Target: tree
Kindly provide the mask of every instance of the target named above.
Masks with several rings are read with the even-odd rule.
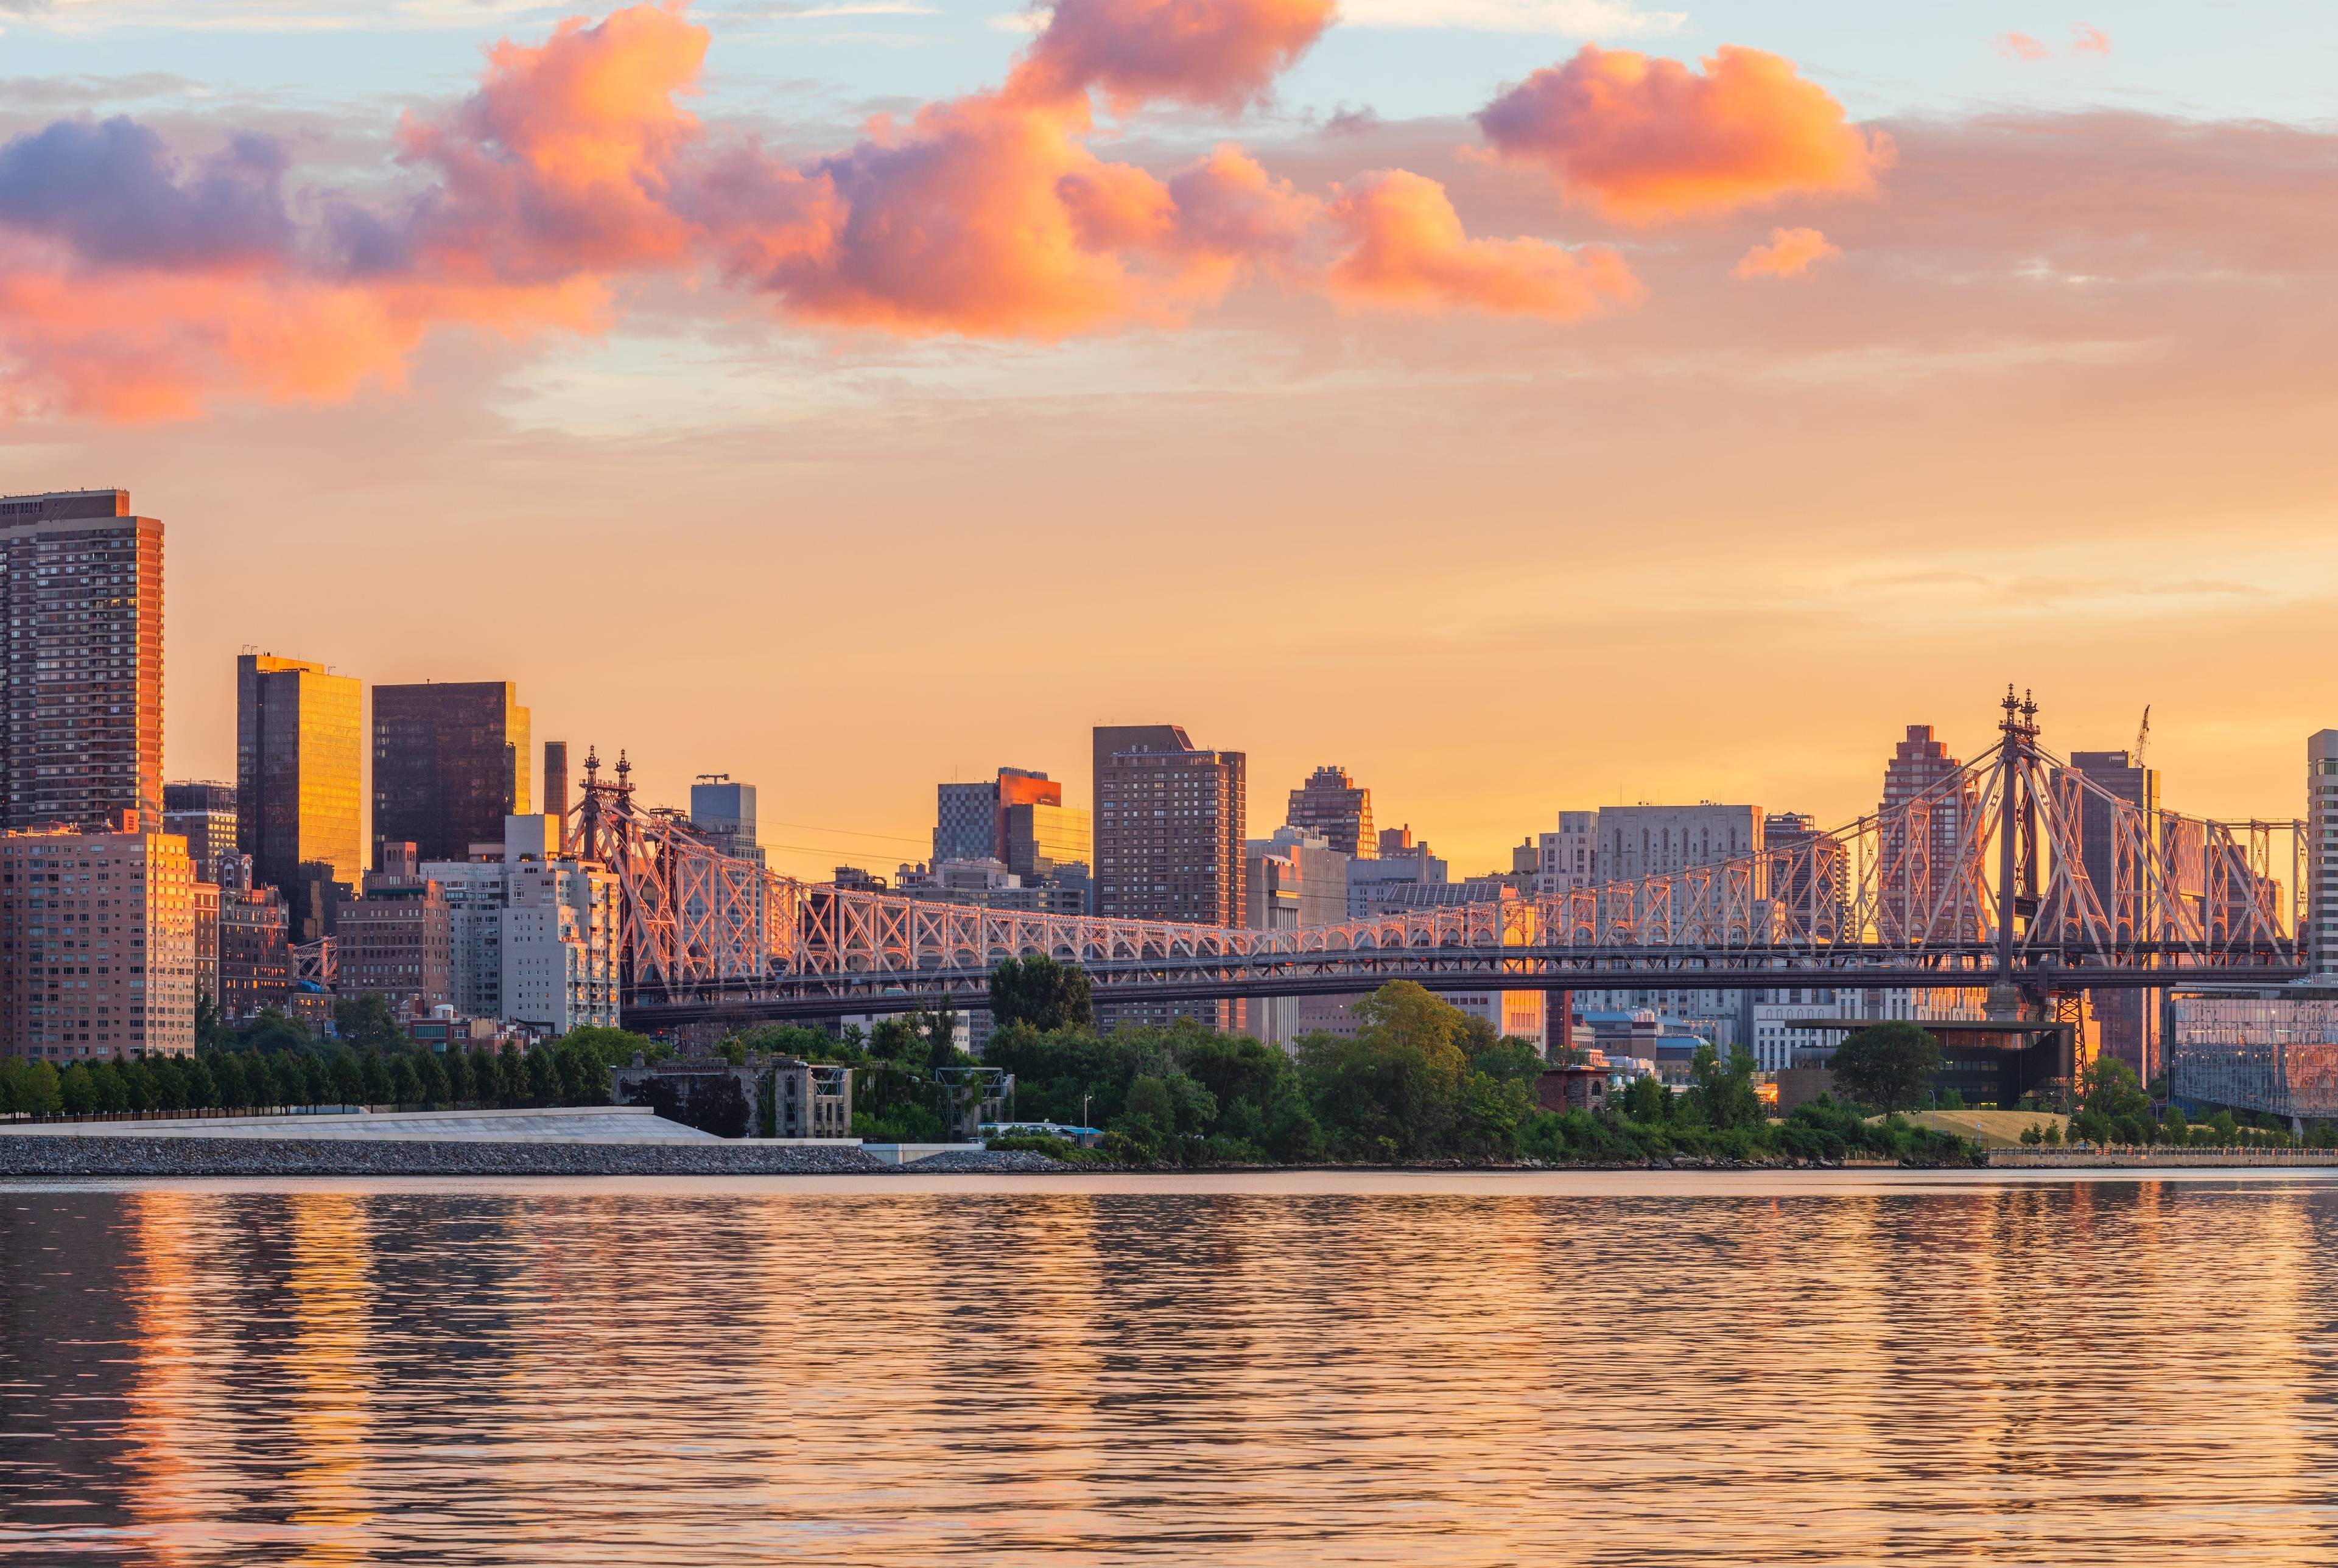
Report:
[[[418,1103],[424,1097],[423,1087],[412,1053],[400,1052],[388,1059],[388,1070],[392,1101],[399,1106]]]
[[[20,1093],[22,1099],[21,1109],[31,1114],[54,1114],[62,1109],[60,1076],[53,1063],[44,1061],[33,1064],[26,1073]]]
[[[1692,1085],[1685,1097],[1690,1108],[1709,1126],[1717,1129],[1759,1125],[1766,1118],[1754,1086],[1754,1058],[1741,1047],[1734,1048],[1727,1066],[1721,1063],[1716,1049],[1709,1044],[1699,1045],[1694,1054],[1691,1071]]]
[[[183,1059],[178,1066],[183,1086],[182,1098],[184,1108],[193,1112],[211,1109],[221,1103],[209,1061],[201,1055]]]
[[[235,1031],[222,1021],[216,1000],[207,992],[199,992],[195,1010],[195,1038],[198,1050],[205,1052],[232,1048],[237,1041]]]
[[[2080,1073],[2078,1085],[2078,1104],[2083,1111],[2091,1112],[2113,1125],[2132,1119],[2139,1122],[2150,1119],[2151,1103],[2132,1067],[2116,1058],[2099,1055]]]
[[[213,1085],[212,1104],[222,1110],[234,1111],[250,1103],[244,1070],[240,1053],[227,1052],[210,1059],[209,1069]]]
[[[531,1103],[542,1106],[555,1105],[561,1098],[561,1086],[552,1050],[540,1047],[527,1053],[525,1058],[527,1080],[527,1097]],[[743,1136],[743,1131],[738,1134],[725,1134]]]
[[[440,1056],[435,1052],[419,1053],[418,1070],[422,1099],[427,1105],[439,1106],[447,1103],[451,1097],[447,1073]]]
[[[1006,959],[994,967],[989,978],[989,1004],[995,1028],[1023,1023],[1043,1033],[1063,1030],[1086,1031],[1093,1028],[1092,985],[1086,972],[1076,966],[1065,965],[1045,955],[1029,955],[1018,959]]]
[[[1921,1104],[1930,1076],[1940,1068],[1942,1058],[1938,1044],[1930,1034],[1912,1023],[1895,1021],[1870,1025],[1851,1034],[1837,1048],[1832,1063],[1835,1084],[1847,1097],[1886,1114]]]
[[[242,1049],[254,1052],[306,1052],[312,1047],[313,1038],[306,1025],[273,1006],[260,1009],[241,1038]]]
[[[84,1063],[76,1062],[68,1065],[60,1075],[60,1093],[62,1108],[67,1114],[86,1115],[98,1109],[88,1067]]]
[[[337,1002],[334,1009],[335,1031],[342,1041],[356,1051],[394,1052],[405,1048],[409,1043],[382,993],[368,992],[357,997]]]
[[[386,1059],[379,1053],[367,1052],[359,1060],[362,1086],[363,1102],[370,1105],[391,1102],[394,1093]]]
[[[468,1102],[476,1097],[473,1071],[473,1054],[464,1047],[461,1042],[451,1042],[444,1058],[444,1072],[447,1086],[447,1098],[450,1103],[458,1104]]]

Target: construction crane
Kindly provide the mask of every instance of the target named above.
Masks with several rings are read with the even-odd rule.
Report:
[[[2146,703],[2134,744],[2132,766],[2138,768],[2143,767],[2150,733],[2150,706]]]

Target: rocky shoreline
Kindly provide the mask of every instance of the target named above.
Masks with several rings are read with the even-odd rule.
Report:
[[[1069,1169],[1044,1156],[1027,1152],[958,1152],[903,1167],[887,1164],[858,1147],[746,1143],[646,1144],[108,1136],[103,1137],[17,1135],[0,1140],[0,1178],[98,1179],[406,1176],[876,1175],[944,1170],[998,1172],[1045,1171]]]

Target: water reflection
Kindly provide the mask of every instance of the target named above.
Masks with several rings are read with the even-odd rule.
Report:
[[[1238,1191],[684,1185],[0,1191],[1,1555],[158,1564],[942,1563],[951,1561],[1646,1563],[2328,1560],[2333,1555],[2330,1243],[2338,1239],[2338,1188],[2294,1181],[1737,1189],[1682,1195],[1618,1180],[1538,1192],[1466,1181],[1342,1193],[1316,1180]]]

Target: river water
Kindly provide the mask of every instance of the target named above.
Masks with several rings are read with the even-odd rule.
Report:
[[[2328,1563],[2338,1560],[2338,1184],[2315,1172],[2104,1180],[1893,1174],[1645,1175],[238,1183],[0,1187],[0,1560],[152,1564],[1408,1563]]]

